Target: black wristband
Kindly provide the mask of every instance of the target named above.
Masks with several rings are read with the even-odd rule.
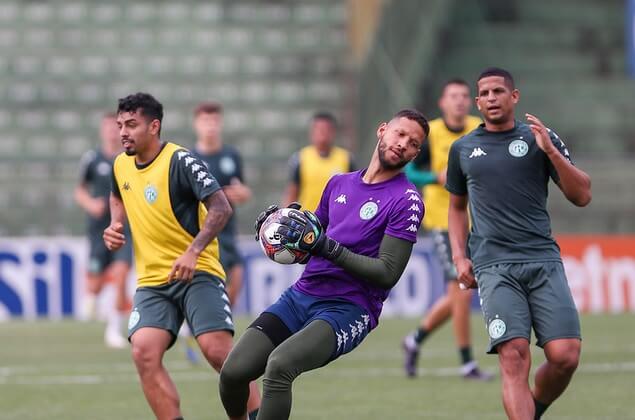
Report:
[[[343,251],[344,247],[337,241],[327,237],[322,252],[322,256],[327,259],[332,261],[339,257]]]

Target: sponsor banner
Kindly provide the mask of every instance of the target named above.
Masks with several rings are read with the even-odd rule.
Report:
[[[0,321],[12,318],[45,318],[58,319],[64,317],[83,318],[82,301],[84,294],[84,276],[88,255],[87,241],[81,238],[65,237],[45,237],[41,238],[0,238]],[[581,312],[635,312],[635,236],[562,236],[557,238],[562,250],[563,260],[576,305]],[[444,291],[441,269],[434,255],[433,244],[429,238],[419,238],[405,272],[385,303],[382,316],[404,316],[413,317],[422,315]],[[245,275],[243,291],[233,310],[236,315],[245,314],[255,316],[277,299],[279,295],[297,279],[303,269],[302,265],[281,265],[266,259],[256,242],[249,238],[241,238],[239,245],[245,255]],[[99,303],[102,315],[112,307],[113,291],[107,286]],[[134,273],[130,273],[129,290],[133,293],[135,284]],[[473,308],[478,308],[476,293]]]
[[[42,317],[56,319],[64,317],[84,318],[82,303],[85,290],[84,278],[88,257],[88,242],[82,238],[45,237],[41,238],[10,238],[0,239],[0,320],[15,318],[32,319]],[[245,276],[242,294],[233,309],[235,315],[245,314],[256,315],[276,300],[281,293],[297,279],[303,269],[302,265],[280,265],[267,259],[256,242],[246,237],[238,241],[245,258]],[[433,245],[427,238],[420,238],[401,280],[393,290],[385,305],[383,315],[419,316],[444,292],[440,268],[433,255]],[[107,286],[98,304],[103,317],[104,313],[112,308],[113,291]],[[129,278],[130,294],[134,291],[135,278],[132,272]]]
[[[608,312],[612,313],[629,312],[635,312],[635,236],[626,236],[576,235],[557,237],[561,250],[563,260],[572,294],[580,312]]]

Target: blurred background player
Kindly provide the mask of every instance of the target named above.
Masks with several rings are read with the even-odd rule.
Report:
[[[251,198],[252,193],[250,188],[243,183],[243,166],[242,159],[237,149],[223,142],[222,134],[223,122],[223,110],[221,104],[214,102],[203,102],[197,106],[194,112],[193,126],[197,137],[194,154],[206,164],[210,173],[215,177],[233,208],[246,202]],[[220,260],[226,274],[226,291],[232,306],[236,300],[242,287],[243,277],[243,263],[241,254],[237,246],[238,241],[235,214],[232,215],[218,236],[220,251]],[[179,334],[184,338],[186,346],[185,350],[188,360],[193,363],[198,363],[198,358],[194,341],[188,328],[184,325]]]
[[[75,189],[75,201],[88,215],[87,234],[90,248],[88,267],[86,278],[86,292],[84,304],[84,312],[89,319],[96,319],[97,298],[107,281],[112,282],[115,290],[115,307],[107,312],[107,324],[104,337],[106,345],[113,348],[123,348],[127,346],[127,341],[121,333],[122,322],[130,308],[130,303],[126,293],[126,279],[132,262],[132,249],[129,243],[113,253],[106,248],[102,238],[103,231],[110,223],[110,214],[108,202],[111,188],[112,166],[114,157],[121,152],[121,146],[115,113],[109,113],[102,116],[100,128],[101,146],[97,149],[88,151],[83,156],[80,163],[80,180]]]
[[[215,177],[233,208],[250,200],[252,193],[251,189],[243,183],[243,165],[241,156],[237,149],[223,142],[222,134],[223,124],[223,110],[221,104],[213,102],[203,102],[194,111],[194,128],[197,137],[194,154],[200,158],[208,167],[209,172]],[[234,213],[218,236],[220,247],[220,259],[227,276],[226,285],[226,290],[231,303],[234,304],[242,287],[243,267],[242,257],[237,246],[237,231],[235,214]]]
[[[423,225],[433,238],[437,257],[442,268],[447,287],[446,294],[439,298],[421,321],[418,329],[405,337],[403,341],[403,348],[405,352],[405,361],[404,365],[407,376],[416,377],[419,348],[429,334],[444,324],[448,319],[452,318],[454,334],[462,365],[461,372],[466,379],[490,380],[492,375],[481,371],[473,359],[470,335],[470,320],[472,293],[470,290],[461,290],[457,281],[456,270],[453,263],[448,236],[448,216],[449,194],[444,187],[446,176],[449,149],[454,141],[476,128],[481,122],[480,118],[470,115],[471,100],[469,84],[461,79],[451,79],[444,84],[438,104],[442,116],[430,122],[430,135],[417,158],[406,166],[405,170],[409,180],[419,187],[423,187],[423,193],[426,206],[426,215]]]
[[[305,208],[312,211],[316,209],[327,181],[336,174],[354,171],[354,164],[350,152],[334,144],[337,132],[337,121],[331,113],[325,112],[319,112],[313,115],[310,125],[309,134],[311,144],[294,153],[289,160],[290,174],[290,179],[282,204],[287,205],[292,202],[298,202]]]

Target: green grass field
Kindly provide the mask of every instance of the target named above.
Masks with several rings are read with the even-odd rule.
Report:
[[[302,375],[295,383],[292,419],[505,419],[500,399],[500,380],[486,383],[465,382],[457,375],[458,358],[448,326],[430,338],[423,348],[419,378],[412,380],[403,376],[400,340],[415,324],[415,320],[385,319],[357,350],[322,369]],[[143,397],[129,352],[109,350],[102,345],[102,324],[66,322],[13,322],[0,324],[0,419],[151,419],[152,415]],[[587,316],[582,318],[584,339],[582,363],[568,391],[548,412],[544,419],[635,419],[635,315]],[[224,419],[217,391],[218,377],[207,365],[191,366],[185,360],[182,348],[176,345],[167,355],[167,365],[180,392],[183,412],[186,419]],[[485,333],[480,316],[473,315],[473,331],[477,358],[485,369],[496,372],[496,357],[484,355]],[[542,353],[534,350],[534,367],[543,360]],[[244,319],[237,324],[240,332],[248,321]]]

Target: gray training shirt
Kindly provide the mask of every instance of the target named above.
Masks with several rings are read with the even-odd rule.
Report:
[[[551,236],[550,219],[546,208],[549,176],[558,183],[558,175],[547,156],[538,146],[528,125],[517,120],[513,129],[502,132],[489,132],[482,125],[453,144],[449,154],[446,189],[454,195],[468,195],[472,226],[468,241],[468,250],[475,270],[498,263],[545,261],[560,261],[559,247]],[[549,130],[551,139],[556,148],[571,162],[566,146],[554,132]]]

